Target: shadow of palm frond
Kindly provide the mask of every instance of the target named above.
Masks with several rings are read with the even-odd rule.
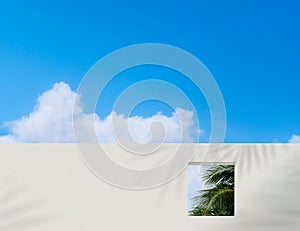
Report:
[[[272,144],[223,144],[220,153],[216,159],[216,162],[220,163],[224,163],[228,162],[236,164],[236,173],[239,178],[248,177],[254,172],[256,172],[268,166],[272,165],[276,160],[278,156],[278,145]],[[280,146],[283,153],[287,146],[283,145],[284,146]]]
[[[52,221],[58,217],[55,213],[47,211],[47,202],[41,198],[36,198],[28,197],[28,193],[30,189],[25,183],[20,183],[17,178],[12,176],[8,176],[3,179],[0,179],[0,231],[7,231],[32,230],[35,228],[38,230],[40,226],[48,223]],[[27,196],[28,199],[24,198]]]
[[[272,148],[277,148],[276,152],[275,159],[269,159],[272,161],[267,163],[275,163],[262,174],[257,174],[254,180],[255,184],[250,184],[255,187],[249,186],[247,191],[243,190],[244,195],[242,195],[245,203],[247,203],[244,210],[240,210],[241,219],[239,219],[238,225],[242,225],[244,227],[251,227],[251,230],[255,229],[256,230],[298,230],[300,226],[300,197],[299,199],[300,189],[299,183],[300,181],[300,167],[299,163],[300,157],[295,153],[288,152],[289,145],[283,145],[279,146],[273,145],[269,145],[270,149],[260,147],[259,149],[265,153],[276,151]],[[262,159],[260,163],[265,164],[264,159]],[[246,180],[243,184],[247,184]],[[264,164],[260,167],[263,168]]]
[[[236,204],[237,208],[236,213],[237,220],[230,220],[228,223],[232,230],[241,230],[241,226],[245,230],[298,230],[300,226],[300,196],[300,188],[299,184],[300,180],[300,154],[288,144],[224,144],[222,148],[221,152],[216,161],[217,163],[235,162],[235,167],[237,182],[237,199]]]

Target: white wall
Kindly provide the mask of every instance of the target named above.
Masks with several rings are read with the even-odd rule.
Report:
[[[148,190],[130,190],[118,188],[104,182],[93,174],[82,162],[75,144],[0,144],[0,230],[45,231],[61,230],[65,231],[125,230],[135,231],[146,230],[181,230],[231,230],[300,230],[300,144],[227,144],[222,147],[222,153],[216,158],[212,151],[209,155],[203,156],[208,145],[198,145],[198,151],[192,162],[207,162],[211,161],[236,163],[236,215],[232,217],[187,217],[188,204],[187,171],[185,171],[168,184]],[[120,150],[116,145],[112,145],[108,148],[116,153]],[[169,145],[170,151],[173,145]]]

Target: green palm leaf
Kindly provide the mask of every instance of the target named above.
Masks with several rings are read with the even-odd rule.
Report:
[[[206,181],[206,185],[209,186],[219,184],[233,185],[234,183],[234,166],[232,165],[215,165],[213,166],[212,166],[206,170],[202,177],[202,179]]]
[[[198,191],[198,195],[193,198],[194,206],[190,213],[191,216],[202,216],[200,215],[209,216],[230,216],[234,215],[234,166],[230,165],[215,165],[206,170],[204,174],[202,175],[202,179],[205,180],[205,185],[210,188]]]

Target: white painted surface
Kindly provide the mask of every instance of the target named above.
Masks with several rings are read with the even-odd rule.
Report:
[[[127,230],[134,231],[147,230],[189,230],[193,231],[208,230],[212,231],[217,230],[300,230],[300,144],[227,144],[223,146],[221,155],[216,159],[213,153],[205,157],[203,155],[206,145],[199,145],[198,154],[194,157],[193,162],[209,161],[224,162],[234,162],[236,167],[236,217],[187,217],[188,196],[187,169],[170,183],[153,189],[142,191],[126,190],[109,185],[93,175],[80,159],[76,145],[72,144],[1,144],[0,149],[0,230],[45,231],[61,230],[65,231]],[[116,145],[109,145],[108,149],[115,153],[120,151]]]

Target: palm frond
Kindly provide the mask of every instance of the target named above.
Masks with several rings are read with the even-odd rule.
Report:
[[[215,165],[207,169],[202,176],[202,179],[205,180],[205,184],[208,188],[198,191],[196,196],[192,199],[193,203],[193,209],[189,213],[189,215],[194,216],[230,216],[234,215],[234,165]]]
[[[234,183],[234,165],[214,165],[212,166],[206,170],[202,176],[202,179],[206,181],[206,185],[209,186],[219,184],[233,185]]]

